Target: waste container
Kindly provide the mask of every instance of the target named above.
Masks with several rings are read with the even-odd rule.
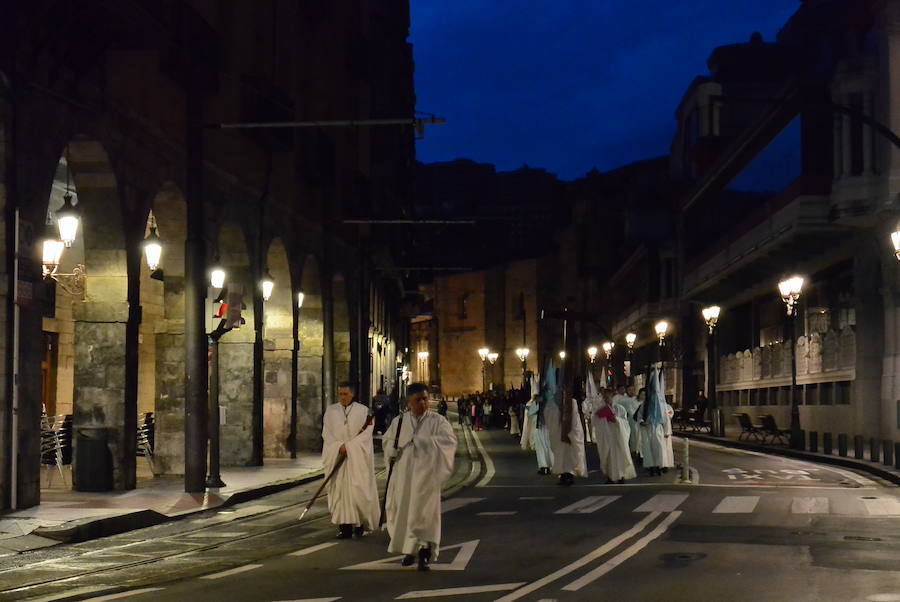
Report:
[[[108,427],[79,426],[75,430],[75,457],[73,486],[75,490],[92,492],[109,491],[113,489],[113,468],[112,457],[108,447],[109,431]]]

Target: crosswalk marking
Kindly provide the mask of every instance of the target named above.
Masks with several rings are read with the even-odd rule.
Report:
[[[339,544],[336,542],[326,542],[321,544],[316,545],[293,552],[288,554],[290,556],[302,556],[306,555],[311,554],[320,550],[326,549]]]
[[[716,507],[712,513],[721,513],[725,514],[740,513],[750,513],[754,511],[760,499],[760,496],[726,496]]]
[[[871,515],[881,516],[888,515],[900,515],[900,500],[893,498],[878,498],[872,499],[862,498],[862,501],[866,508],[867,512]]]
[[[825,514],[829,513],[829,502],[828,498],[822,497],[794,497],[792,501],[791,510],[792,514]]]
[[[259,568],[263,566],[262,564],[251,564],[247,565],[220,572],[200,577],[200,579],[209,580],[217,579],[241,573]]]
[[[634,512],[671,512],[677,509],[682,502],[689,497],[689,494],[658,494],[634,510]]]
[[[470,504],[482,501],[487,498],[469,498],[464,497],[460,498],[452,498],[441,502],[442,509],[442,513],[446,513],[460,508]]]
[[[555,514],[586,514],[594,512],[620,498],[622,496],[589,496],[570,505],[556,511]]]

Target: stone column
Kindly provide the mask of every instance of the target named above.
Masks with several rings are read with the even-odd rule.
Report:
[[[322,299],[321,295],[307,291],[303,306],[298,312],[298,331],[299,349],[298,353],[297,384],[298,407],[297,414],[297,446],[300,451],[319,451],[321,447],[321,427],[323,400],[323,391],[324,329]]]

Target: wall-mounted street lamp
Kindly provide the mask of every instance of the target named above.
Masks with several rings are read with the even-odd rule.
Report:
[[[792,449],[800,450],[805,447],[800,424],[799,403],[797,392],[796,347],[796,328],[797,306],[804,282],[803,278],[796,275],[781,281],[778,285],[779,292],[786,305],[788,325],[788,333],[791,343],[791,410],[790,445]]]
[[[42,275],[45,280],[53,280],[67,293],[74,296],[84,296],[86,274],[84,264],[78,264],[73,267],[72,273],[62,273],[58,271],[65,245],[63,241],[51,236],[44,239],[42,243]]]
[[[592,346],[587,349],[587,354],[590,360],[590,363],[593,364],[595,360],[598,353],[598,349],[596,346]]]
[[[66,248],[70,248],[76,239],[78,227],[80,222],[80,212],[72,203],[72,195],[67,191],[63,198],[64,202],[62,207],[56,211],[57,224],[59,232],[59,236]]]
[[[274,280],[267,268],[260,283],[262,293],[263,301],[266,302],[270,299],[275,286]]]
[[[148,235],[144,240],[142,245],[146,261],[151,274],[157,271],[160,264],[162,249],[161,243],[156,224],[154,219],[149,231]]]
[[[210,271],[210,283],[211,287],[219,289],[224,287],[226,277],[226,273],[216,259],[216,261]]]

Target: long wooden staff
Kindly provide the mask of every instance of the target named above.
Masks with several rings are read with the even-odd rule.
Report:
[[[388,488],[396,459],[396,454],[393,454],[390,460],[388,473],[383,497],[381,505],[381,511],[379,521],[379,529],[383,526],[386,520],[386,503],[388,492]],[[398,426],[395,435],[394,446],[393,450],[395,453],[399,444],[399,440],[403,419],[403,415],[401,412],[398,422]]]
[[[298,518],[301,522],[305,516],[318,498],[328,483],[337,472],[343,464],[347,457],[347,453],[340,455],[340,456],[331,471],[308,504],[304,509]],[[374,415],[370,412],[364,425],[357,434],[357,436],[372,424]]]

